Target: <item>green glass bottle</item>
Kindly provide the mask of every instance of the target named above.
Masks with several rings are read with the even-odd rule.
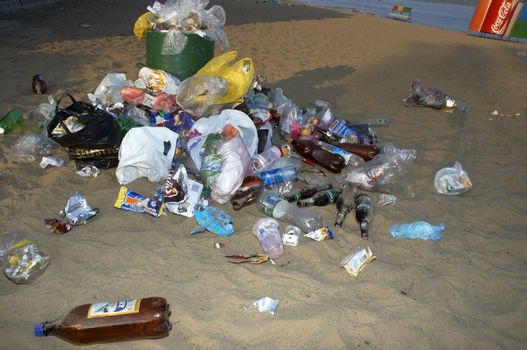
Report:
[[[22,119],[22,114],[16,110],[12,110],[6,114],[1,120],[0,118],[0,134],[8,134],[10,133],[21,123]]]

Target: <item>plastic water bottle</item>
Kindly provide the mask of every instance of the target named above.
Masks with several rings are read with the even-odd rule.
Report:
[[[7,113],[4,117],[0,119],[0,134],[8,134],[12,132],[21,122],[22,121],[22,117],[21,113],[16,110],[11,110],[11,111]]]
[[[121,300],[116,302],[103,302],[92,304],[86,304],[75,307],[65,316],[55,321],[38,323],[34,329],[34,335],[40,337],[52,335],[75,344],[84,344],[158,338],[167,336],[171,327],[169,319],[170,314],[169,305],[165,298],[157,297],[148,297],[150,298]]]
[[[267,168],[276,160],[283,156],[284,152],[279,148],[275,146],[273,146],[266,151],[260,154],[255,155],[252,159],[252,168],[253,172],[258,172],[263,170]]]
[[[399,224],[393,225],[390,229],[390,233],[393,237],[398,238],[404,238],[417,239],[439,241],[442,237],[442,232],[445,228],[444,224],[442,223],[436,226],[431,225],[431,224],[424,221],[416,221],[411,223],[405,224]]]
[[[323,227],[321,215],[315,210],[307,208],[300,208],[284,199],[269,191],[266,191],[260,196],[259,200],[260,208],[265,214],[274,218],[291,224],[301,229],[305,233],[317,230]]]
[[[255,174],[261,178],[265,186],[269,186],[271,185],[285,183],[291,181],[295,181],[298,176],[298,171],[296,166],[289,165],[284,167],[260,172]]]
[[[264,218],[257,221],[253,227],[252,230],[253,235],[257,237],[262,247],[267,255],[272,259],[277,259],[284,254],[282,239],[280,233],[278,229],[279,225],[278,221],[272,218]]]

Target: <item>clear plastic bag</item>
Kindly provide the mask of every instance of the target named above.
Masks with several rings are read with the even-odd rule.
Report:
[[[372,160],[360,166],[353,168],[348,172],[337,177],[338,182],[347,182],[364,190],[372,191],[391,194],[403,198],[415,198],[414,188],[413,167],[415,163],[416,153],[415,149],[401,149],[397,148],[392,144],[383,144],[381,147],[381,152]]]
[[[133,85],[141,89],[148,89],[156,94],[163,93],[173,95],[177,94],[178,88],[180,81],[177,77],[167,72],[162,70],[153,69],[146,67],[142,67],[138,74],[138,78]]]
[[[468,107],[461,102],[454,99],[448,95],[445,91],[435,88],[431,88],[424,85],[419,80],[415,80],[411,85],[410,94],[403,100],[406,106],[415,106],[430,107],[436,109],[440,109],[447,112],[451,112],[455,109],[465,112],[469,111]]]
[[[163,55],[176,55],[181,53],[185,47],[187,42],[187,36],[181,32],[175,29],[170,29],[167,33],[163,42],[161,53]]]
[[[458,195],[464,193],[468,191],[472,188],[472,184],[470,179],[467,173],[463,169],[460,163],[456,162],[453,167],[444,168],[438,171],[435,176],[434,181],[434,187],[438,193],[446,195]]]
[[[22,158],[29,161],[34,161],[37,156],[43,156],[50,155],[53,149],[56,145],[56,143],[50,139],[40,134],[27,134],[20,137],[16,143],[12,146],[12,150],[14,155]]]
[[[0,260],[4,274],[13,282],[19,284],[27,284],[31,283],[42,274],[47,267],[50,261],[49,255],[40,248],[39,244],[29,239],[27,233],[20,231],[4,233],[0,238]]]
[[[226,80],[222,78],[206,76],[192,76],[183,81],[180,85],[177,95],[177,101],[183,110],[199,118],[203,116],[211,106],[217,102],[227,91],[228,86]]]

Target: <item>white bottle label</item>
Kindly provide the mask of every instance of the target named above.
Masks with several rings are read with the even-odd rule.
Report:
[[[139,311],[141,299],[129,299],[127,300],[122,300],[114,302],[102,302],[93,304],[89,307],[87,318],[92,318],[112,316],[131,314],[138,313]]]

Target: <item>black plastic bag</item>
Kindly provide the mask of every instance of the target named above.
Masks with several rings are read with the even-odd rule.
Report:
[[[118,162],[118,150],[124,135],[117,122],[112,115],[103,110],[99,109],[88,103],[81,101],[77,101],[69,94],[65,94],[71,99],[72,104],[65,108],[59,108],[62,98],[58,100],[55,115],[47,128],[48,137],[67,149],[71,160],[89,163],[102,168],[108,168],[117,166]]]
[[[114,117],[103,110],[95,108],[93,105],[82,101],[76,101],[70,94],[66,94],[73,102],[70,106],[63,108],[59,107],[62,98],[58,100],[55,116],[49,124],[47,130],[49,137],[62,146],[70,148],[91,148],[98,149],[115,146],[119,146],[124,135]],[[71,117],[75,117],[77,122],[85,126],[83,128],[73,133],[64,122]],[[65,134],[58,136],[52,133],[59,124],[64,129]]]

